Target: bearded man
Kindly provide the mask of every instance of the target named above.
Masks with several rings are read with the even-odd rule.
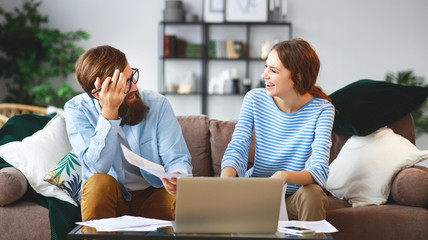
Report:
[[[137,154],[153,162],[163,165],[166,172],[172,172],[184,174],[191,174],[192,168],[190,154],[185,143],[180,126],[169,103],[166,98],[159,94],[148,90],[138,90],[137,83],[139,76],[138,69],[130,67],[124,53],[117,49],[110,46],[100,46],[91,49],[82,54],[76,63],[76,79],[85,92],[71,99],[64,106],[68,136],[74,152],[78,157],[82,164],[81,212],[83,221],[94,219],[129,215],[170,220],[175,218],[175,206],[176,178],[169,179],[160,179],[129,163],[124,157],[119,144],[124,145]]]

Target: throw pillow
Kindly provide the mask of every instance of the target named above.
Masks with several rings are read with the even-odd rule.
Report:
[[[398,172],[403,169],[411,166],[425,159],[428,159],[428,151],[420,151],[411,143],[406,139],[395,133],[390,128],[382,128],[377,131],[367,136],[353,136],[346,142],[335,160],[331,163],[329,176],[326,184],[326,188],[331,194],[340,199],[346,199],[354,207],[368,205],[379,205],[386,202],[390,193],[391,184],[393,179]]]
[[[398,120],[406,115],[416,108],[428,98],[428,88],[413,86],[406,86],[390,83],[383,81],[378,81],[363,79],[348,85],[336,91],[330,95],[333,103],[337,110],[333,128],[333,132],[351,135],[365,136],[372,133],[378,129]]]
[[[0,170],[0,206],[4,206],[12,203],[19,199],[24,195],[26,191],[28,186],[27,181],[24,175],[20,171],[13,167],[6,167],[1,169]]]
[[[45,176],[44,180],[58,187],[64,191],[77,203],[79,203],[79,193],[81,186],[82,181],[81,176],[81,165],[76,155],[72,151],[62,158],[60,162]]]
[[[43,180],[45,176],[50,170],[54,168],[61,158],[71,151],[71,146],[67,135],[64,116],[58,113],[53,119],[48,122],[44,128],[36,132],[31,136],[27,137],[21,141],[16,141],[0,146],[0,157],[23,173],[27,179],[31,187],[38,193],[47,197],[54,197],[63,201],[65,201],[77,206],[74,200],[67,194],[57,187]]]

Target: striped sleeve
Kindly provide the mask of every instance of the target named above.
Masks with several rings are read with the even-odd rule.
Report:
[[[331,104],[327,104],[325,108],[323,108],[316,122],[315,133],[311,148],[312,152],[308,160],[306,161],[304,170],[310,173],[311,175],[318,184],[323,187],[325,184],[328,177],[329,171],[329,167],[328,167],[331,143],[331,133],[333,125],[335,112],[334,108]]]
[[[250,90],[244,98],[238,122],[235,127],[235,129],[230,142],[223,157],[221,166],[222,170],[226,167],[230,167],[234,168],[237,173],[238,177],[244,177],[247,169],[249,147],[251,140],[253,129],[254,124],[253,113],[254,109],[253,100],[253,94]]]

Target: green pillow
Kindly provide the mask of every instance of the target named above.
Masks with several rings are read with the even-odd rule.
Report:
[[[425,101],[428,96],[428,88],[415,86],[406,86],[390,83],[383,81],[378,81],[366,79],[362,79],[346,86],[334,92],[330,96],[337,111],[335,117],[333,128],[333,132],[352,135],[366,136],[380,128],[394,122],[407,115]]]

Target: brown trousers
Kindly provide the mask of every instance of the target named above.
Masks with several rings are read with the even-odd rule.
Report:
[[[288,216],[290,220],[313,221],[322,220],[326,219],[326,213],[328,206],[328,199],[326,194],[318,184],[311,184],[300,187],[294,194],[289,196],[285,199]]]
[[[159,219],[172,220],[175,218],[175,195],[171,195],[163,188],[157,188],[149,187],[148,189],[130,192],[131,196],[132,196],[131,201],[126,201],[123,196],[118,182],[111,176],[107,174],[94,174],[84,182],[82,190],[81,206],[82,220],[85,221],[92,219],[115,217],[125,215],[140,216]]]

